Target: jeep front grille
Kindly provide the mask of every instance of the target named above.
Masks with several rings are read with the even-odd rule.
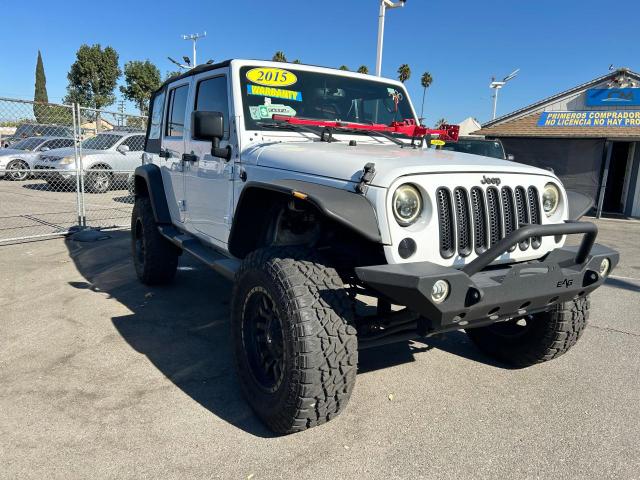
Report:
[[[462,187],[455,188],[452,193],[449,189],[441,187],[436,190],[436,204],[439,227],[440,254],[444,258],[450,258],[456,254],[462,257],[468,257],[474,250],[478,255],[525,223],[540,224],[540,202],[537,189],[532,186],[527,188],[520,186],[513,188],[506,186],[500,189],[492,186],[484,190],[479,187],[474,187],[469,191]],[[536,249],[540,247],[542,240],[538,237],[521,242],[510,250],[526,250],[530,247]]]

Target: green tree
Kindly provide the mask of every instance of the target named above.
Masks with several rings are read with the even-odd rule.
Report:
[[[164,80],[165,81],[175,76],[181,75],[184,72],[178,71],[167,71],[165,75]]]
[[[76,60],[72,65],[67,76],[69,83],[67,89],[68,93],[65,99],[65,103],[78,103],[82,106],[93,108],[97,110],[101,109],[114,103],[116,98],[114,92],[118,79],[122,73],[118,65],[119,56],[113,48],[108,46],[103,49],[98,43],[92,46],[82,44],[76,54]],[[100,131],[101,125],[99,110],[95,116],[97,131]]]
[[[130,116],[126,118],[126,126],[142,130],[146,129],[146,119],[141,117],[138,117]]]
[[[125,98],[133,102],[139,109],[140,115],[145,116],[148,114],[149,100],[152,93],[159,88],[161,81],[160,71],[155,65],[148,60],[143,61],[130,61],[125,64],[124,71],[125,85],[120,87],[121,92]]]
[[[341,65],[339,68],[339,70],[348,71],[349,71],[349,70],[348,66],[344,65]]]
[[[291,62],[294,64],[299,64],[303,63],[298,59],[296,59]]]
[[[38,123],[47,123],[47,110],[48,96],[46,86],[46,78],[41,53],[39,49],[38,51],[35,75],[35,82],[34,101],[37,102],[33,105],[34,115]]]
[[[427,88],[429,88],[432,83],[433,80],[431,74],[428,72],[424,72],[421,77],[421,84],[423,88],[423,91],[422,104],[420,117],[421,121],[424,117],[423,116],[425,100],[426,92]]]
[[[369,70],[367,66],[366,65],[362,65],[358,68],[357,72],[363,74],[369,74]]]
[[[84,44],[76,52],[76,60],[72,65],[67,76],[69,83],[67,89],[68,93],[64,100],[68,103],[76,102],[83,106],[99,109],[115,103],[114,91],[118,79],[122,73],[118,65],[119,58],[117,52],[112,48],[108,46],[103,49],[99,44],[91,46]]]
[[[411,70],[408,64],[403,64],[398,68],[397,72],[398,74],[398,79],[403,83],[404,83],[410,78],[411,74]]]
[[[447,119],[442,117],[435,122],[434,126],[436,129],[440,127],[440,126],[444,124],[448,124],[448,123]]]
[[[283,51],[277,51],[272,58],[272,61],[277,62],[287,62],[287,59]]]

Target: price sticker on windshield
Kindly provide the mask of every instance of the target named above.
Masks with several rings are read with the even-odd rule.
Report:
[[[445,145],[445,141],[438,139],[433,139],[429,142],[433,145],[438,146],[443,146]]]
[[[293,73],[284,69],[269,67],[262,67],[258,68],[253,68],[246,73],[246,78],[253,83],[266,86],[272,86],[281,87],[293,85],[297,82],[297,76]]]

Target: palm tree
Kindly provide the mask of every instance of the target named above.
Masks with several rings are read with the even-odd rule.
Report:
[[[423,116],[425,99],[426,93],[426,89],[429,88],[432,83],[433,80],[431,74],[428,72],[424,72],[421,78],[421,84],[423,88],[422,106],[421,111],[420,119],[421,121],[424,117]]]
[[[358,68],[357,72],[363,74],[369,74],[369,70],[367,66],[366,65],[362,65]]]
[[[440,126],[444,124],[448,124],[448,122],[446,118],[441,118],[435,122],[434,126],[435,128],[439,128]]]
[[[287,59],[283,51],[277,51],[274,55],[272,59],[272,61],[277,62],[287,62]]]
[[[349,71],[349,68],[345,65],[341,65],[339,68],[339,70],[348,71]]]
[[[411,70],[408,64],[403,64],[398,68],[397,72],[398,74],[398,79],[403,83],[404,83],[410,78],[411,74]]]

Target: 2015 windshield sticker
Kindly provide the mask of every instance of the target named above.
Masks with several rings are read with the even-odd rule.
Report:
[[[264,104],[266,105],[252,106],[249,107],[252,120],[271,119],[274,114],[281,115],[291,116],[295,116],[297,112],[291,107],[287,105],[279,104]]]
[[[290,90],[263,86],[248,84],[247,87],[247,91],[249,95],[253,95],[267,97],[272,97],[302,102],[302,93],[298,91],[294,91]]]
[[[269,67],[262,67],[258,68],[253,68],[246,73],[246,78],[253,83],[266,86],[270,86],[283,87],[292,85],[297,82],[297,76],[293,73],[284,69]]]

